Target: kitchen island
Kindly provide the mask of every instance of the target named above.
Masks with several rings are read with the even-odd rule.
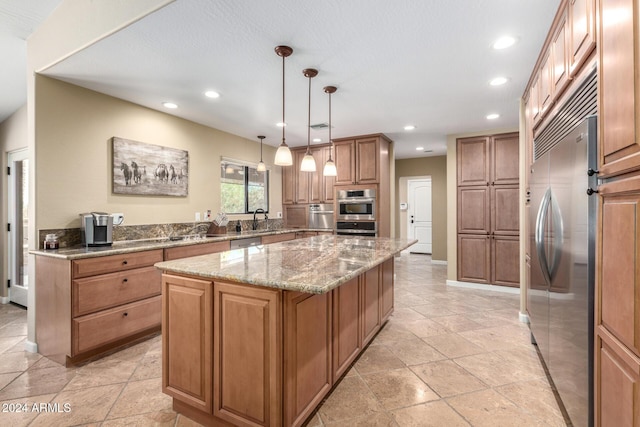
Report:
[[[162,270],[163,391],[173,397],[173,409],[204,425],[279,426],[297,426],[303,424],[378,331],[393,311],[394,256],[416,242],[411,240],[333,236],[318,236],[309,238],[157,263],[156,267]]]

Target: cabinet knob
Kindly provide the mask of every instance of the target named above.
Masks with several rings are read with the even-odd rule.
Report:
[[[124,312],[123,315],[123,317],[127,317],[128,316],[128,312]]]
[[[121,263],[124,265],[127,265],[128,264],[127,260],[125,260]]]
[[[127,283],[128,281],[127,277],[126,279],[125,277],[123,280],[123,283]]]
[[[595,190],[591,188],[588,188],[586,191],[587,195],[590,196],[594,194],[594,193],[598,193],[599,192],[596,188]]]

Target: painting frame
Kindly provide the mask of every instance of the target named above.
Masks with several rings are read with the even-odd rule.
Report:
[[[111,138],[112,146],[112,193],[126,195],[184,197],[188,196],[189,156],[188,151],[179,149],[122,138],[115,136]]]

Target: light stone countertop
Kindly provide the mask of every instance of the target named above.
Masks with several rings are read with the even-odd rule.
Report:
[[[213,237],[185,236],[180,240],[172,240],[168,237],[116,242],[109,246],[95,247],[77,246],[55,250],[35,250],[28,252],[31,254],[69,260],[73,260],[98,257],[131,253],[149,250],[177,247],[231,240],[271,235],[275,235],[309,231],[325,232],[330,230],[304,229],[280,229],[278,230],[270,230],[244,231],[241,233],[230,233],[226,235],[221,235]]]
[[[165,272],[195,276],[210,279],[227,280],[273,288],[317,294],[325,293],[376,266],[417,242],[417,240],[326,235],[246,248],[157,263],[154,265]]]

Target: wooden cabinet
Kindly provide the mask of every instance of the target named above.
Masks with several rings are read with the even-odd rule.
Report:
[[[458,179],[457,196],[458,220],[458,280],[513,286],[519,286],[519,167],[519,133],[509,133],[505,134],[458,139],[457,175]]]
[[[335,162],[337,171],[337,175],[335,178],[335,185],[354,184],[355,182],[355,146],[353,140],[339,141],[334,140],[335,154]]]
[[[389,318],[393,311],[394,305],[394,283],[393,279],[394,275],[394,259],[392,258],[380,265],[380,272],[381,288],[380,290],[381,320],[382,325]]]
[[[162,285],[163,289],[162,332],[162,389],[164,393],[210,414],[212,413],[213,393],[212,381],[213,355],[213,291],[212,282],[208,281],[169,275],[163,275]],[[185,359],[190,362],[185,364]]]
[[[552,74],[553,66],[553,58],[551,50],[547,50],[541,64],[539,77],[540,93],[540,115],[544,116],[549,110],[553,100]]]
[[[284,213],[284,221],[288,229],[289,228],[308,228],[309,206],[305,204],[306,205],[286,205],[283,207]]]
[[[285,359],[285,374],[284,425],[289,426],[298,426],[302,424],[332,387],[332,306],[331,293],[317,295],[294,292],[285,292],[284,319],[285,332],[284,337]]]
[[[325,177],[323,174],[324,165],[329,156],[329,145],[315,145],[310,149],[316,163],[316,172],[304,172],[299,169],[303,158],[306,153],[306,147],[292,149],[293,166],[286,166],[282,167],[282,190],[283,204],[331,203],[334,199],[334,193],[333,189],[335,181],[335,177]]]
[[[334,140],[335,150],[335,160],[338,173],[335,181],[335,185],[362,184],[372,184],[385,183],[388,179],[389,146],[391,142],[387,137],[381,134],[363,136],[337,139]]]
[[[302,171],[300,170],[302,161],[306,153],[306,148],[303,150],[292,150],[292,154],[294,158],[293,166],[295,169],[296,176],[295,195],[295,203],[302,204],[309,203],[310,197],[310,191],[311,173]]]
[[[230,241],[221,241],[217,242],[195,244],[164,249],[164,260],[166,261],[183,258],[207,254],[221,252],[225,251],[230,249]]]
[[[285,241],[294,240],[296,237],[296,233],[286,233],[284,234],[280,234],[264,236],[261,239],[262,244],[268,244],[281,242]]]
[[[640,55],[637,48],[638,38],[633,36],[637,31],[640,3],[634,0],[599,1],[599,4],[599,63],[599,111],[600,119],[598,123],[600,134],[600,168],[601,176],[610,176],[640,169],[640,142],[638,133],[640,125],[640,109],[636,103],[637,94],[640,90]]]
[[[581,67],[589,56],[596,44],[595,31],[595,0],[569,0],[568,4],[569,36],[569,67],[571,76],[577,74]]]
[[[569,33],[567,15],[567,11],[564,11],[561,16],[551,42],[551,50],[553,57],[552,80],[553,91],[556,96],[562,92],[569,82]]]
[[[345,373],[362,350],[361,307],[361,295],[359,279],[356,277],[332,291],[333,303],[333,357],[332,361],[333,377],[334,384]]]
[[[295,203],[296,183],[297,172],[293,166],[284,166],[281,168],[282,172],[282,201],[283,205],[293,204]],[[292,152],[293,160],[295,157]]]
[[[370,342],[381,327],[380,286],[379,268],[376,267],[369,270],[361,276],[362,297],[362,326],[363,348]]]
[[[334,191],[335,177],[327,176],[323,175],[324,166],[329,157],[330,146],[327,146],[314,148],[312,150],[312,154],[316,162],[316,172],[311,174],[309,199],[310,203],[332,203],[334,200]]]

